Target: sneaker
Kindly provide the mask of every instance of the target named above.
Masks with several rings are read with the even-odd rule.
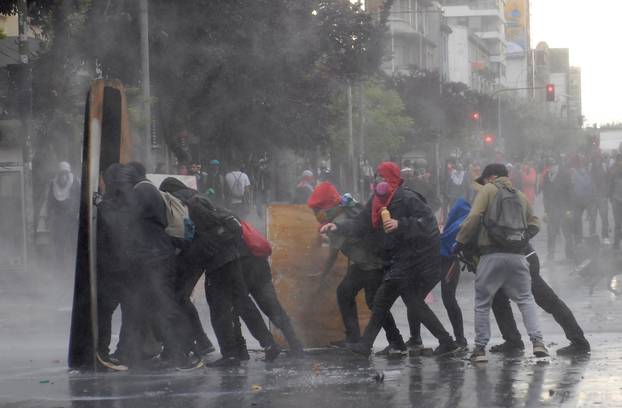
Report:
[[[466,351],[468,348],[468,344],[466,339],[464,338],[460,338],[462,339],[456,339],[457,351],[462,352],[462,351]]]
[[[414,357],[422,355],[422,354],[424,350],[425,349],[423,344],[420,343],[410,342],[407,345],[409,352],[409,356]]]
[[[421,337],[416,338],[412,337],[411,336],[407,342],[406,341],[406,346],[409,348],[418,347],[419,345],[422,349],[423,348],[422,341]]]
[[[219,359],[212,362],[206,364],[206,366],[211,367],[229,367],[240,366],[240,361],[238,357],[232,356],[226,357],[224,356]]]
[[[590,353],[590,347],[589,343],[585,342],[584,344],[574,342],[569,345],[565,347],[558,349],[556,353],[561,356],[568,356],[585,355]]]
[[[480,363],[487,362],[488,360],[486,354],[485,348],[482,346],[475,346],[475,347],[470,357],[470,361],[474,363]]]
[[[455,342],[452,339],[451,341],[442,343],[434,350],[434,355],[438,357],[439,357],[451,354],[457,351],[458,347]]]
[[[603,238],[603,244],[607,246],[611,245],[611,242],[609,238],[608,237],[604,237],[606,238]]]
[[[533,345],[533,354],[537,357],[541,358],[542,357],[547,357],[550,355],[549,354],[543,342],[534,342]]]
[[[96,356],[98,364],[104,367],[114,371],[128,371],[128,367],[125,365],[121,364],[121,362],[115,358],[111,356],[110,355],[105,358],[102,358],[98,353]]]
[[[200,358],[187,358],[178,363],[175,367],[176,370],[179,371],[183,372],[190,371],[200,368],[204,367],[204,363],[203,362]]]
[[[265,348],[265,361],[269,362],[273,361],[278,357],[282,350],[280,346],[275,343]]]
[[[356,354],[358,354],[367,357],[371,354],[371,348],[367,346],[360,342],[356,342],[358,343],[348,343],[346,344],[346,348],[350,351]]]
[[[206,342],[200,341],[201,342],[196,342],[193,346],[193,351],[196,356],[201,357],[205,356],[215,351],[215,348],[212,343],[208,340]]]
[[[374,354],[377,356],[401,355],[407,351],[407,347],[405,343],[399,344],[391,343],[393,344],[390,344],[382,350]]]
[[[517,341],[507,341],[501,344],[495,345],[490,348],[490,352],[495,353],[508,353],[523,352],[525,348],[524,344],[521,339]]]

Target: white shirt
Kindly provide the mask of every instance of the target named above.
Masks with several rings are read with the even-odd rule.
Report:
[[[232,196],[232,203],[241,203],[246,189],[248,187],[251,185],[250,181],[248,177],[244,172],[238,171],[233,171],[226,174],[225,179],[230,192]]]

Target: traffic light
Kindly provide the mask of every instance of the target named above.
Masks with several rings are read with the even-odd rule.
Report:
[[[491,134],[487,134],[483,136],[483,139],[484,145],[489,146],[493,145],[495,141],[495,136]]]
[[[555,100],[555,85],[553,84],[547,84],[546,87],[546,101],[549,102],[554,102]]]
[[[476,111],[471,113],[471,120],[474,122],[478,122],[480,119],[480,113]]]

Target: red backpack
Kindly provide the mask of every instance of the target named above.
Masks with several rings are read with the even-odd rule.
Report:
[[[251,225],[244,221],[240,221],[242,226],[242,233],[243,239],[247,247],[253,256],[260,257],[268,257],[272,254],[272,249],[270,244],[268,240],[258,231]]]

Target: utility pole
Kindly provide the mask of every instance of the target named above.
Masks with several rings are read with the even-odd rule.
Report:
[[[357,169],[359,170],[359,179],[361,180],[360,184],[356,184],[359,186],[359,197],[362,201],[367,197],[363,197],[365,190],[363,177],[360,173],[362,169],[361,165],[365,158],[365,120],[366,122],[365,113],[365,103],[364,86],[363,81],[359,81],[359,107],[360,123],[358,147],[359,147]]]
[[[18,42],[19,60],[23,67],[18,76],[18,88],[20,92],[18,104],[21,123],[23,174],[23,188],[24,206],[27,236],[26,244],[28,254],[28,249],[32,248],[34,240],[34,210],[32,190],[32,145],[30,131],[30,122],[32,114],[32,80],[31,69],[29,65],[29,49],[28,38],[29,28],[27,0],[18,0],[17,4],[18,8]],[[27,262],[26,268],[30,267]]]
[[[353,120],[353,110],[352,89],[351,80],[348,80],[347,91],[348,118],[348,158],[350,166],[351,179],[352,183],[351,185],[353,190],[357,190],[356,168],[354,150]],[[356,193],[356,191],[352,192]]]
[[[153,171],[152,145],[153,147],[151,123],[152,124],[150,81],[149,43],[149,27],[148,0],[140,0],[139,6],[140,18],[141,59],[143,97],[144,101],[144,126],[145,132],[144,136],[145,156],[145,166],[148,172]]]

